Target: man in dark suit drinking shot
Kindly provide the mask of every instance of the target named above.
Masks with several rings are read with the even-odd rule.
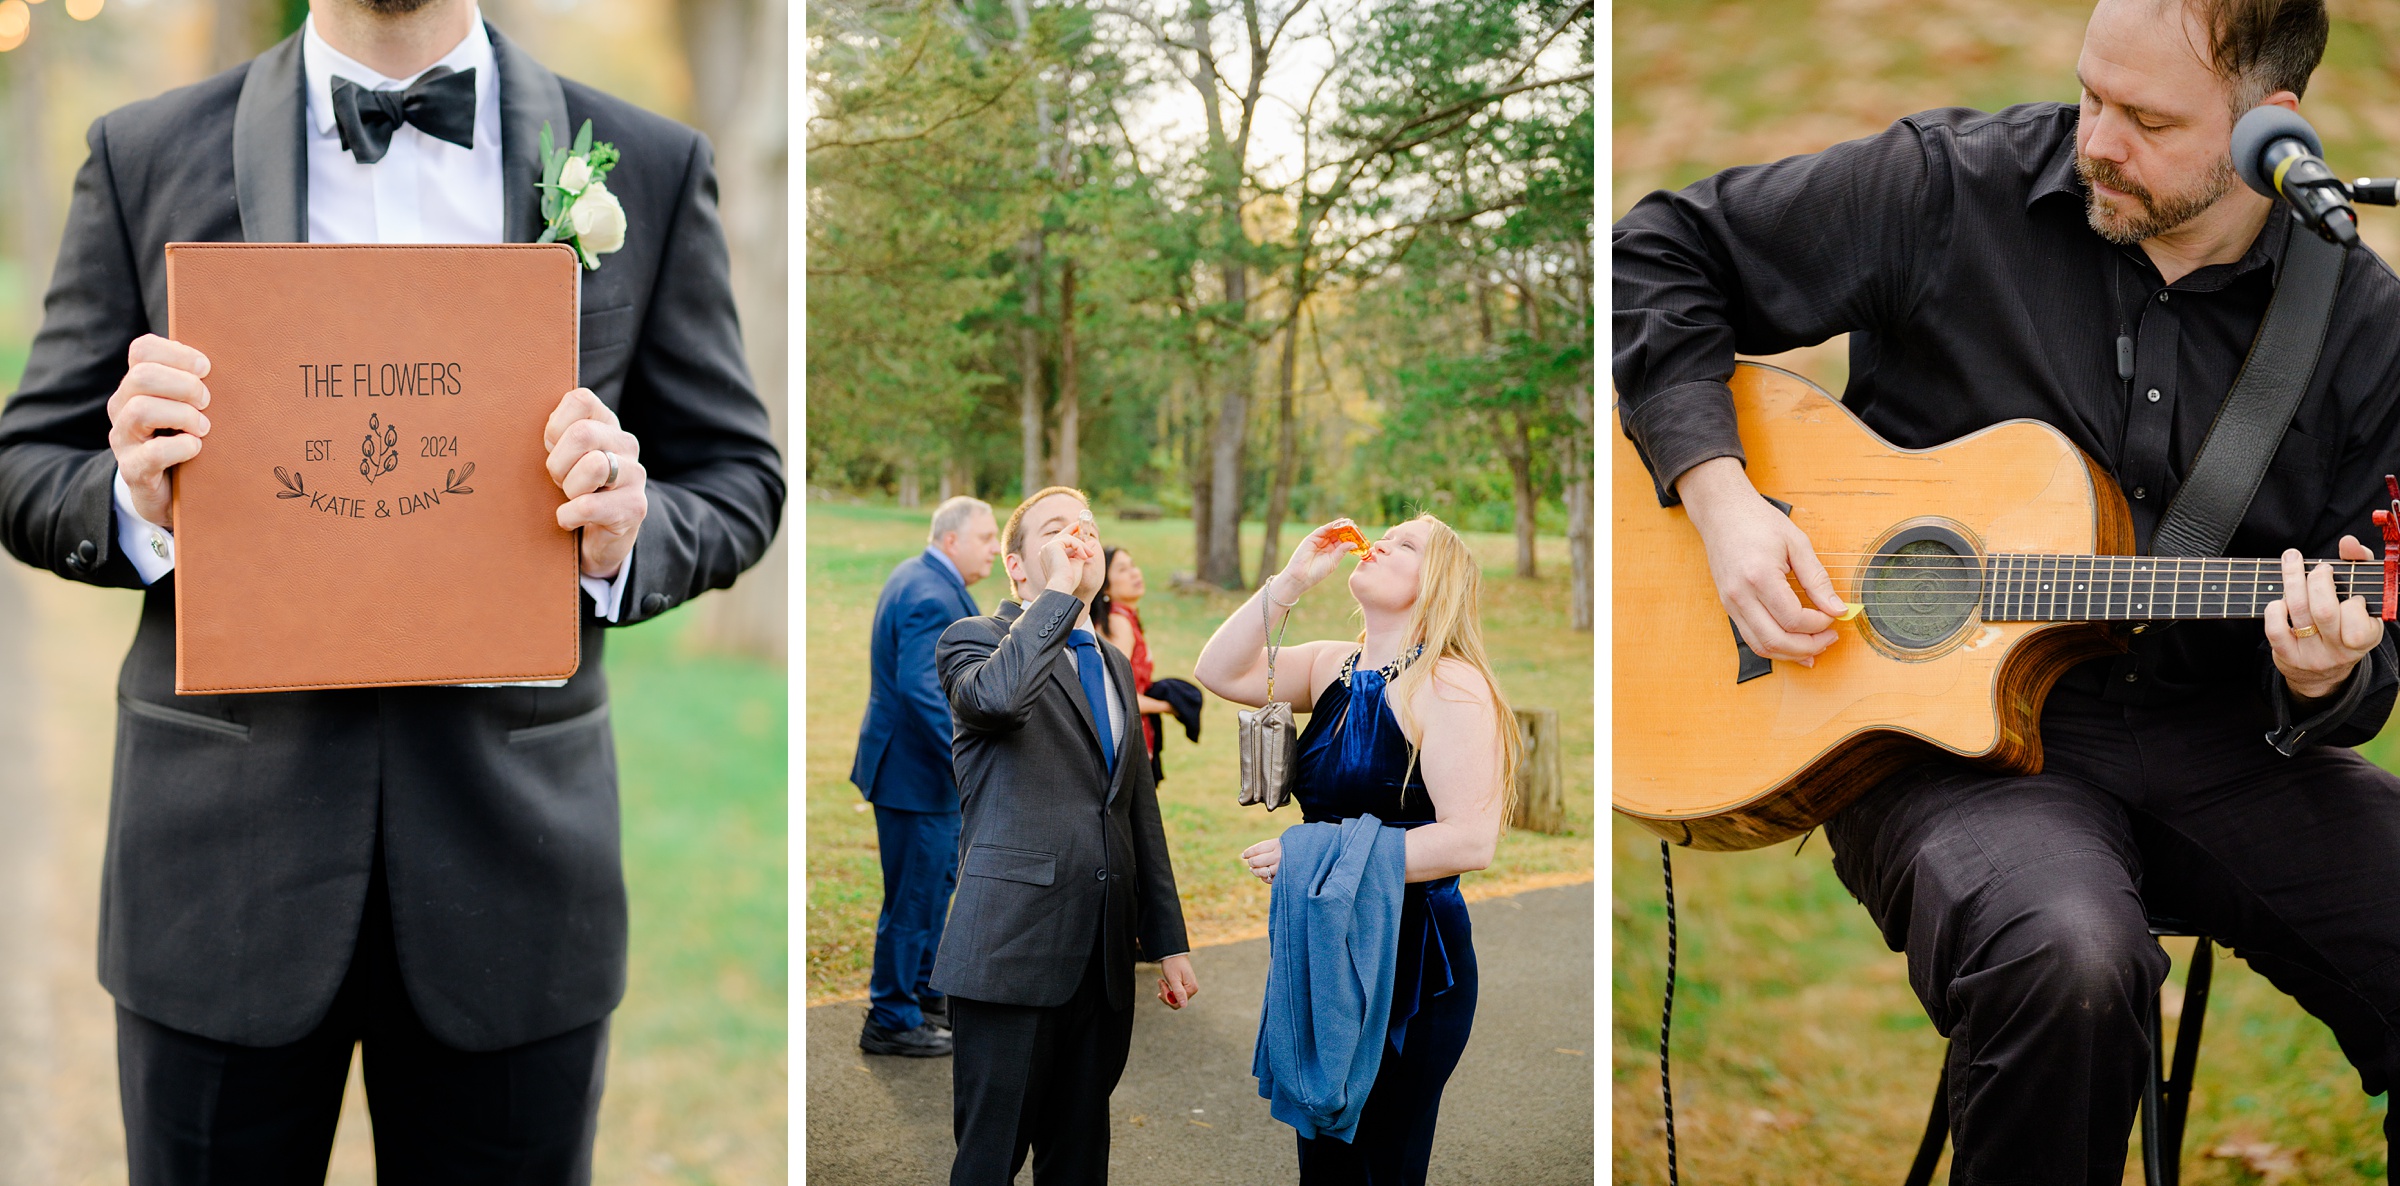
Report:
[[[1162,962],[1158,998],[1179,1010],[1197,991],[1150,768],[1142,753],[1130,661],[1093,635],[1088,609],[1106,574],[1102,546],[1085,497],[1069,487],[1050,487],[1020,503],[1003,530],[1003,558],[1016,595],[993,615],[960,620],[942,636],[935,656],[954,719],[954,763],[963,814],[959,884],[931,983],[950,1000],[955,1042],[953,1186],[1005,1186],[1032,1152],[1036,1186],[1097,1186],[1107,1181],[1108,1099],[1128,1058],[1135,958]]]
[[[709,145],[695,131],[552,73],[482,20],[472,0],[316,0],[302,29],[250,63],[105,116],[91,127],[39,333],[0,423],[0,541],[16,558],[70,580],[146,591],[140,625],[123,666],[101,906],[99,978],[116,1000],[119,1076],[132,1184],[322,1182],[354,1050],[361,1046],[381,1183],[588,1183],[612,1012],[626,988],[627,916],[603,635],[730,583],[769,546],[784,497],[782,466],[742,355]],[[573,226],[580,256],[579,388],[560,393],[542,440],[560,528],[580,531],[580,668],[560,685],[375,687],[189,697],[175,693],[177,610],[170,470],[207,448],[210,360],[165,333],[167,242],[530,243],[543,234],[541,128],[565,144],[585,122],[619,157],[605,184],[581,184]],[[401,311],[421,294],[361,294]]]

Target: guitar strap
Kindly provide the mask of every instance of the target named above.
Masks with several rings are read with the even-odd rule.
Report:
[[[2152,535],[2149,554],[2156,556],[2220,556],[2242,519],[2316,370],[2347,251],[2292,223],[2277,286],[2254,342],[2180,489]]]

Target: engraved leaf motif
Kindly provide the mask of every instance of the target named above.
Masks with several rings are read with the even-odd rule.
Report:
[[[306,497],[301,477],[287,472],[282,466],[275,466],[274,471],[277,481],[286,488],[276,493],[278,499],[288,499]]]

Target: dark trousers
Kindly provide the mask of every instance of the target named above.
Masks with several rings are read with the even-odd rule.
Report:
[[[1414,1015],[1407,1019],[1400,1050],[1388,1040],[1352,1141],[1344,1142],[1331,1137],[1297,1138],[1300,1186],[1425,1186],[1443,1091],[1469,1040],[1479,992],[1479,975],[1466,908],[1453,877],[1429,892],[1411,884],[1401,924],[1402,936],[1426,936],[1436,922],[1416,916],[1432,912],[1442,916],[1432,941],[1444,951],[1440,966],[1427,968],[1424,957],[1403,950],[1397,971],[1403,981],[1395,989],[1395,1009],[1402,998],[1416,1001]]]
[[[301,1041],[275,1048],[242,1047],[178,1031],[118,1008],[118,1057],[131,1186],[319,1186],[325,1178],[354,1046],[363,1046],[363,1072],[373,1125],[378,1183],[394,1184],[588,1184],[606,1054],[606,1019],[539,1041],[490,1053],[449,1049],[427,1034],[410,1005],[398,971],[386,894],[378,862],[353,962],[325,1020]]]
[[[2118,706],[2062,686],[2043,715],[2044,773],[2001,777],[1950,762],[1929,763],[1885,781],[1827,824],[1838,875],[1873,915],[1892,949],[1906,951],[1911,983],[1937,1029],[1951,1038],[1949,1114],[1956,1142],[1952,1183],[2118,1183],[2149,1055],[2142,1024],[2170,963],[2146,927],[2148,913],[2194,922],[2329,1026],[2371,1095],[2392,1084],[2400,1038],[2387,1018],[2400,1016],[2400,782],[2348,749],[2317,747],[2285,759],[2265,744],[2266,709],[2235,697],[2162,709]]]
[[[885,896],[877,919],[870,985],[870,1022],[887,1030],[912,1030],[924,1023],[920,1003],[933,994],[928,984],[957,878],[958,848],[962,817],[959,812],[934,813],[899,810],[877,805],[874,809]]]
[[[1103,961],[1096,947],[1081,983],[1067,1003],[1052,1007],[1007,1005],[950,997],[955,1037],[953,1061],[955,1154],[950,1186],[1006,1186],[1022,1167],[1031,1148],[1035,1186],[1103,1186],[1107,1180],[1109,1139],[1108,1100],[1125,1067],[1134,1012],[1108,1006]]]

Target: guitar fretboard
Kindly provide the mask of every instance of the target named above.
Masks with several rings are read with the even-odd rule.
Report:
[[[2150,621],[2260,618],[2268,604],[2284,596],[2281,562],[2270,558],[2102,556],[1997,554],[1987,556],[1982,580],[1983,618],[1988,621]],[[2339,596],[2365,596],[2370,612],[2380,612],[2383,599],[2383,567],[2380,561],[2331,561]],[[2319,562],[2310,560],[2305,567],[2312,572]]]

